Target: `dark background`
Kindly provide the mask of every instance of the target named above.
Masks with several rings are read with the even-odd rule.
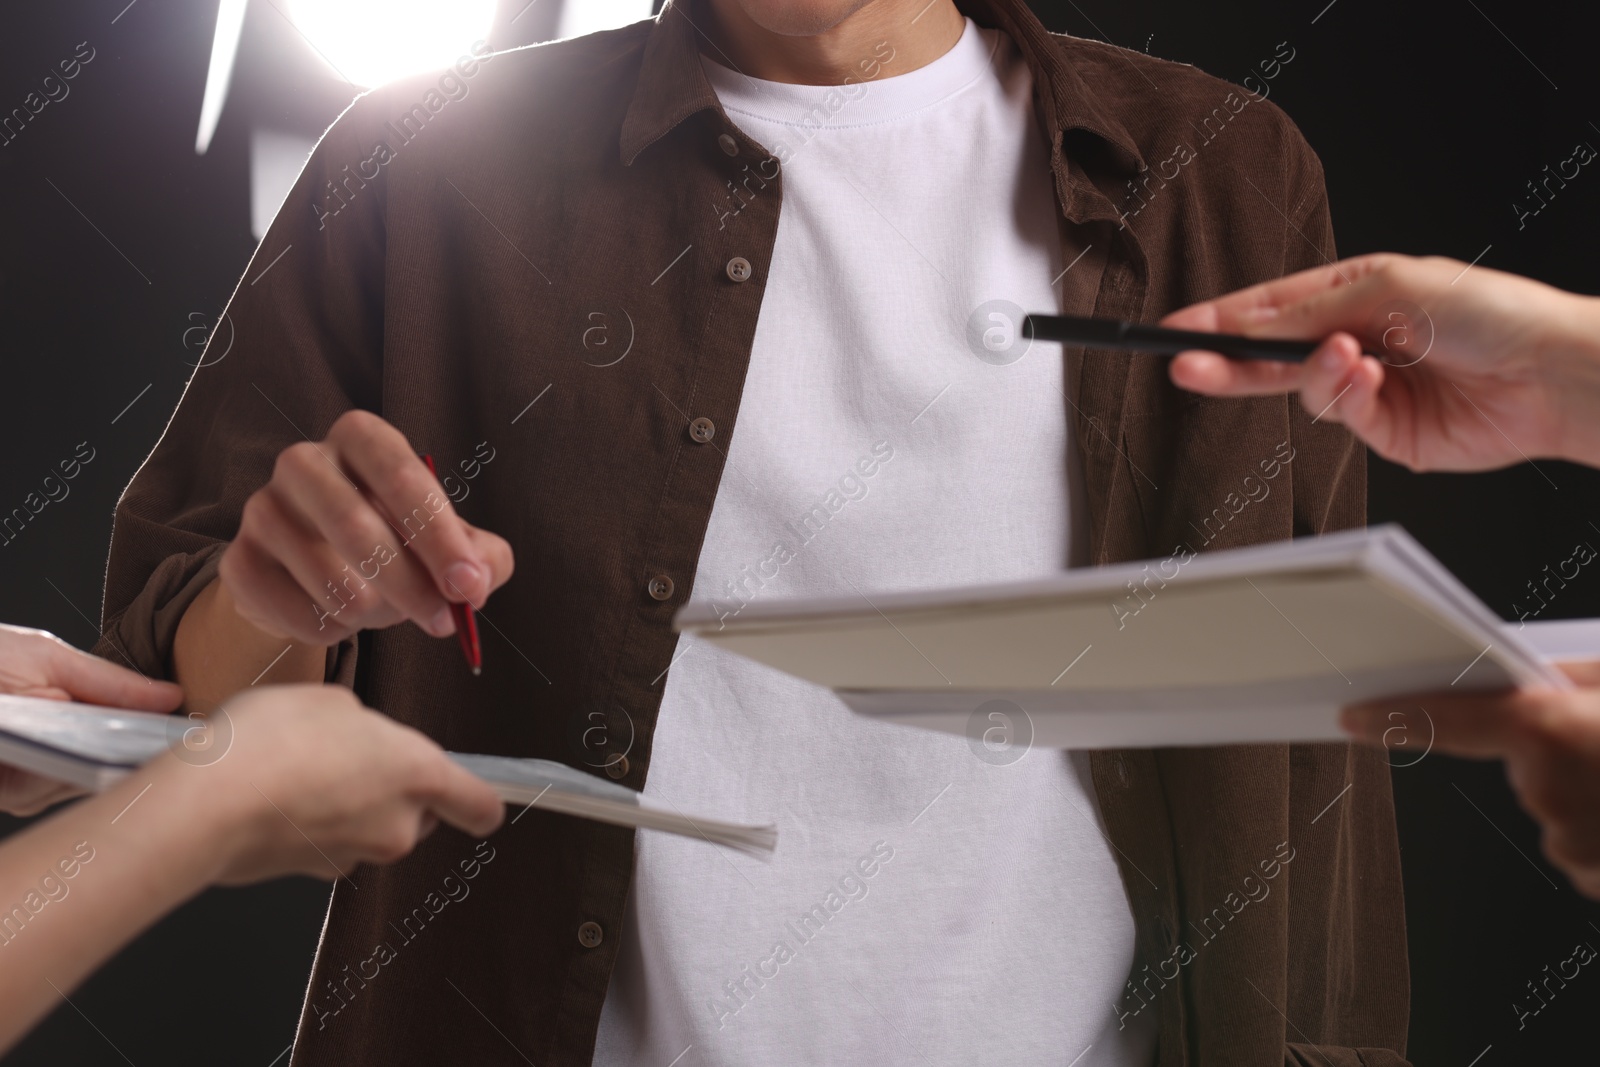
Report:
[[[50,629],[82,647],[93,643],[114,498],[156,440],[198,355],[196,326],[214,324],[253,247],[248,218],[248,127],[257,120],[320,130],[354,94],[304,51],[271,0],[253,2],[230,103],[207,156],[192,149],[216,12],[208,0],[0,1],[0,113],[8,112],[83,40],[98,56],[0,157],[0,448],[0,510],[10,510],[84,440],[97,451],[65,500],[48,506],[14,543],[0,548],[0,619]],[[1600,169],[1588,167],[1520,230],[1512,206],[1546,165],[1568,158],[1580,140],[1600,147],[1593,37],[1576,4],[1540,0],[1293,0],[1033,0],[1049,27],[1176,59],[1239,82],[1287,41],[1296,56],[1272,83],[1272,99],[1294,116],[1326,167],[1341,252],[1434,252],[1538,277],[1568,289],[1600,294]],[[1519,1032],[1512,1002],[1583,940],[1600,945],[1600,907],[1578,898],[1540,857],[1537,829],[1515,806],[1499,766],[1433,756],[1395,770],[1413,973],[1411,1057],[1423,1066],[1593,1061],[1594,1037],[1583,1028],[1600,986],[1586,971]],[[3,1061],[7,1064],[274,1064],[290,1042],[328,891],[322,883],[288,879],[261,887],[209,892],[138,939]],[[1481,597],[1508,619],[1525,585],[1583,541],[1600,542],[1600,474],[1553,462],[1480,476],[1416,476],[1376,460],[1371,463],[1371,519],[1401,521]],[[490,43],[500,49],[552,34],[558,0],[545,0],[511,24],[522,0],[507,0]],[[1585,569],[1540,618],[1600,616],[1600,578]]]

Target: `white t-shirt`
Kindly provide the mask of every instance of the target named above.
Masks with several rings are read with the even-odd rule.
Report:
[[[1115,1005],[1121,999],[1133,959],[1134,925],[1112,852],[1102,831],[1085,758],[1021,745],[992,749],[966,738],[882,724],[854,716],[827,691],[685,637],[666,681],[646,794],[689,811],[777,822],[778,852],[764,862],[673,835],[639,834],[625,939],[602,1014],[596,1064],[1075,1064],[1077,1067],[1143,1066],[1154,1059],[1146,1019],[1119,1032]],[[715,598],[731,614],[745,603],[795,595],[860,594],[1056,573],[1072,560],[1072,485],[1077,482],[1060,346],[1040,343],[1023,353],[1006,310],[1060,309],[1055,282],[1064,267],[1047,150],[1033,117],[1031,74],[1009,39],[969,22],[957,46],[932,64],[896,75],[891,46],[882,46],[877,78],[850,91],[756,80],[704,61],[729,118],[783,161],[783,207],[736,430],[695,577],[696,598]],[[1000,747],[1023,723],[983,719]]]

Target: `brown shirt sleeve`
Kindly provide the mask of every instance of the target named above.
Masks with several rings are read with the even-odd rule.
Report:
[[[240,281],[164,434],[123,495],[115,510],[98,655],[127,661],[154,678],[170,676],[170,655],[177,626],[189,604],[214,578],[221,553],[237,530],[244,501],[269,479],[278,453],[298,440],[320,440],[338,415],[353,407],[377,409],[381,396],[386,199],[379,125],[368,117],[371,97],[362,97],[323,137]],[[329,652],[329,677],[349,678],[353,664],[349,645]]]

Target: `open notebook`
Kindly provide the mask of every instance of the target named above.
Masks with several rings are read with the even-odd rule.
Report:
[[[0,694],[0,762],[93,791],[100,791],[170,748],[182,751],[184,732],[195,726],[191,719]],[[755,854],[771,853],[776,845],[776,827],[739,824],[660,807],[633,790],[560,763],[541,759],[450,753],[454,760],[493,786],[504,801],[630,827],[664,831],[736,848]]]
[[[1032,581],[921,591],[729,604],[692,602],[675,619],[680,631],[835,691],[855,712],[889,721],[982,737],[996,705],[1026,713],[1032,744],[1077,749],[1346,739],[1336,724],[1340,706],[1372,698],[1433,690],[1569,684],[1514,625],[1509,628],[1397,525],[1253,547],[1066,572]]]

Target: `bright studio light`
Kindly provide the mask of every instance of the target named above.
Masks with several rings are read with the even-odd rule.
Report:
[[[289,0],[289,10],[295,24],[333,70],[352,84],[367,87],[380,85],[405,76],[452,65],[475,41],[487,39],[494,19],[496,0]]]

